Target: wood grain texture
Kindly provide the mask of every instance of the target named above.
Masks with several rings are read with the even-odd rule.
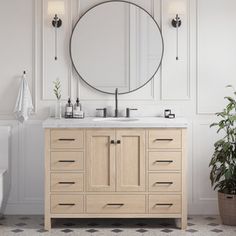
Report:
[[[176,149],[181,148],[181,129],[151,129],[153,130],[149,130],[149,134],[148,138],[149,146],[150,149],[158,148],[159,149]]]
[[[149,204],[148,209],[149,207],[149,213],[168,214],[172,214],[181,213],[181,195],[150,195],[149,198]]]
[[[149,173],[149,191],[164,192],[180,192],[182,188],[181,184],[182,180],[181,177],[181,173],[176,173],[168,172],[162,173],[158,172],[160,173]]]
[[[54,214],[61,214],[59,213],[68,214],[76,214],[83,213],[84,209],[84,206],[83,195],[58,195],[52,194],[51,197],[51,213]]]
[[[64,143],[62,148],[56,148],[52,145],[51,138],[51,131],[46,129],[45,136],[45,229],[51,229],[51,218],[85,218],[94,217],[99,218],[103,217],[114,218],[175,218],[178,226],[185,230],[187,223],[186,169],[186,150],[187,148],[186,139],[187,129],[104,129],[79,129],[85,141],[81,150],[80,145],[71,147],[69,142],[67,147]],[[172,144],[150,145],[150,140],[154,137],[169,138],[174,140]],[[75,162],[64,162],[57,164],[60,159],[69,160],[75,160]],[[69,129],[67,133],[70,137],[74,136],[73,129]],[[63,185],[57,184],[60,182],[74,182],[74,184]],[[156,160],[161,161],[171,160],[173,162],[161,162],[155,163]],[[75,165],[81,162],[80,169]],[[74,130],[78,133],[78,128]]]
[[[51,229],[51,225],[50,208],[50,129],[45,129],[44,141],[45,145],[44,144],[45,152],[45,195],[44,214],[44,226],[45,230],[49,230]]]
[[[133,129],[131,130],[117,130],[116,135],[116,139],[122,143],[116,145],[116,149],[117,173],[116,172],[117,191],[145,191],[145,131],[138,129]]]
[[[51,152],[51,166],[50,166],[52,171],[82,171],[84,168],[84,154],[83,152],[67,151],[68,152],[64,151],[56,151]]]
[[[88,130],[86,134],[87,140],[86,139],[87,149],[87,164],[86,168],[87,176],[87,191],[115,191],[115,144],[111,144],[111,140],[115,140],[115,131],[111,129],[97,129],[95,130]]]
[[[180,171],[182,167],[182,153],[180,152],[173,152],[167,151],[163,152],[157,151],[152,151],[148,153],[149,163],[149,170],[152,171]]]
[[[145,195],[93,195],[89,195],[85,198],[87,199],[86,204],[87,202],[86,208],[88,213],[110,214],[108,213],[116,214],[125,213],[129,214],[136,213],[145,213],[145,206],[146,204],[145,199]]]
[[[84,147],[84,131],[80,129],[52,129],[51,132],[51,148],[60,149],[66,148],[67,149],[75,148],[79,149]]]
[[[83,191],[84,187],[84,174],[82,173],[72,173],[60,172],[58,173],[51,173],[51,192],[79,192]]]

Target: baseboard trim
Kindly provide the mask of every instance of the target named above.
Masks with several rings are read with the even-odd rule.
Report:
[[[44,213],[44,209],[43,204],[39,203],[25,204],[26,203],[20,204],[20,203],[18,204],[7,204],[6,209],[4,213],[6,215],[43,215]]]
[[[191,215],[219,215],[219,213],[217,201],[208,201],[210,202],[205,202],[192,204],[188,206],[188,214]]]

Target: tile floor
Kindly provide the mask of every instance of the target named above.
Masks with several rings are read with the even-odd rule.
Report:
[[[58,236],[62,235],[71,236],[99,236],[106,235],[111,236],[115,235],[120,236],[132,236],[136,235],[145,236],[180,236],[184,235],[205,236],[236,236],[236,227],[221,225],[218,216],[190,216],[188,219],[188,227],[186,231],[181,231],[175,227],[173,220],[149,219],[59,219],[53,222],[53,228],[50,233],[43,229],[43,216],[5,216],[0,219],[0,236],[31,236],[38,235],[42,236],[53,235]]]

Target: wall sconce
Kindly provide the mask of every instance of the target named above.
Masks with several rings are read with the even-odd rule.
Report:
[[[57,54],[57,40],[58,42],[57,35],[57,31],[62,25],[62,21],[59,17],[60,15],[64,15],[64,11],[65,9],[64,5],[64,1],[49,1],[48,4],[48,15],[53,16],[54,16],[52,22],[52,26],[54,27],[55,31],[55,55],[54,59],[56,60],[58,59]]]
[[[181,26],[182,22],[180,16],[180,15],[185,13],[186,7],[184,2],[182,1],[174,1],[170,3],[169,8],[169,14],[174,15],[176,16],[172,19],[171,24],[175,29],[176,27],[176,60],[179,60],[179,27]]]

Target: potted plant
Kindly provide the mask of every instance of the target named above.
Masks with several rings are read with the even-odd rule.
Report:
[[[223,135],[221,139],[217,141],[214,145],[214,153],[210,162],[209,166],[211,167],[210,178],[212,186],[214,186],[214,190],[218,189],[218,200],[219,208],[221,219],[223,224],[230,225],[236,225],[236,91],[230,84],[229,87],[234,89],[233,96],[229,97],[225,97],[227,104],[223,111],[216,114],[219,119],[219,122],[211,124],[210,128],[211,127],[217,127],[217,133],[222,133]]]
[[[54,90],[54,95],[56,96],[57,100],[55,107],[55,118],[57,119],[61,119],[61,84],[59,79],[57,79],[57,80],[53,82],[54,86],[53,92]]]

